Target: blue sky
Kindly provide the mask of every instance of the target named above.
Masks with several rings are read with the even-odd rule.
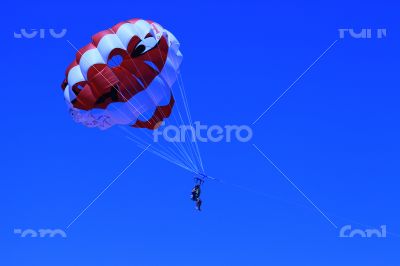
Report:
[[[1,70],[3,95],[2,100],[0,206],[1,215],[0,238],[0,264],[9,266],[82,265],[172,265],[254,265],[398,265],[400,226],[398,209],[399,163],[399,58],[398,5],[392,1],[381,1],[375,4],[358,1],[311,2],[281,1],[129,1],[102,2],[73,0],[66,2],[5,2],[1,11],[3,60]],[[137,17],[154,20],[172,32],[179,39],[184,57],[181,70],[194,119],[208,125],[251,125],[255,136],[249,143],[199,143],[207,173],[225,182],[206,182],[203,189],[204,211],[197,213],[188,197],[193,182],[192,174],[146,151],[67,231],[67,226],[142,151],[117,130],[102,131],[86,128],[73,122],[67,111],[60,86],[66,68],[76,53],[66,40],[79,47],[88,43],[91,35],[124,20]],[[339,238],[339,229],[346,225],[363,230],[387,225],[387,238]],[[16,39],[12,34],[23,29],[67,29],[66,37],[59,39],[50,38]],[[65,229],[68,238],[20,238],[13,229]],[[338,29],[387,29],[387,37],[359,39],[347,35],[340,39]],[[306,72],[290,89],[256,124],[252,124],[305,70]],[[265,158],[255,149],[254,144],[302,191],[303,195]],[[333,44],[331,48],[307,71],[308,67]],[[319,208],[326,218],[307,200],[306,196]]]

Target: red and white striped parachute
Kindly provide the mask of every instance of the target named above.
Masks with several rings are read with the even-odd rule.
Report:
[[[90,43],[78,50],[75,60],[68,66],[62,86],[66,102],[75,121],[89,127],[96,127],[102,129],[106,129],[115,125],[127,125],[139,128],[156,129],[164,119],[170,116],[175,101],[170,88],[176,80],[182,58],[179,48],[179,43],[172,34],[153,21],[137,19],[131,19],[117,24],[109,29],[100,32],[94,35]]]
[[[120,127],[133,137],[133,141],[160,157],[196,174],[204,172],[200,154],[196,142],[182,143],[172,143],[173,147],[164,146],[151,139],[148,131],[157,129],[167,117],[181,124],[185,124],[185,116],[191,126],[192,123],[182,79],[179,72],[182,56],[179,50],[179,43],[172,34],[153,21],[138,19],[132,19],[118,24],[93,36],[90,43],[78,50],[70,43],[77,51],[75,59],[67,68],[62,87],[67,105],[74,120],[88,127],[107,129],[116,125],[129,126],[145,130],[128,130],[124,127]],[[176,80],[179,86],[186,116],[182,115],[174,97],[180,97],[172,94],[172,87]],[[175,105],[174,111],[180,115],[174,116],[172,110]],[[147,135],[145,140],[139,135]],[[153,144],[150,148],[149,142]]]

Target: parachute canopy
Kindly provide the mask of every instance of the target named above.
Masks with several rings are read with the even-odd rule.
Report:
[[[153,21],[138,19],[133,19],[119,23],[111,28],[100,32],[94,35],[91,42],[77,51],[75,60],[68,66],[62,86],[66,102],[75,121],[89,127],[96,127],[102,129],[106,129],[116,125],[126,125],[139,128],[156,129],[164,119],[170,116],[175,102],[171,89],[176,80],[182,58],[179,48],[179,43],[172,34]]]

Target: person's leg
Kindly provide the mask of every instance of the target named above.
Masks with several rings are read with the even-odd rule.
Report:
[[[201,206],[202,202],[200,198],[198,199],[197,199],[196,203],[196,207],[200,212],[201,210]]]

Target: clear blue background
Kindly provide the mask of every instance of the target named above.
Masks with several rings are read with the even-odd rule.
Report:
[[[1,77],[0,218],[0,265],[8,266],[167,265],[176,266],[219,265],[399,265],[399,154],[399,46],[399,5],[392,1],[314,1],[185,1],[9,1],[1,5],[1,44],[2,52]],[[67,230],[67,238],[20,238],[12,232],[16,229],[65,228],[114,178],[141,151],[114,129],[104,132],[75,124],[69,117],[60,87],[65,69],[75,55],[67,40],[80,47],[87,43],[91,35],[123,20],[136,17],[152,19],[171,31],[181,41],[184,58],[182,71],[194,119],[206,124],[250,124],[330,45],[339,38],[338,28],[387,28],[387,37],[383,39],[340,39],[332,48],[254,127],[254,139],[249,143],[204,143],[200,146],[208,174],[227,181],[227,185],[209,181],[204,187],[204,212],[197,213],[188,197],[193,182],[191,174],[147,152]],[[338,238],[339,232],[314,209],[251,144],[259,146],[339,227],[349,224],[354,228],[367,229],[387,225],[388,235],[385,239]],[[61,39],[14,39],[13,34],[22,28],[68,29],[66,37]],[[248,190],[228,184],[238,184]]]

